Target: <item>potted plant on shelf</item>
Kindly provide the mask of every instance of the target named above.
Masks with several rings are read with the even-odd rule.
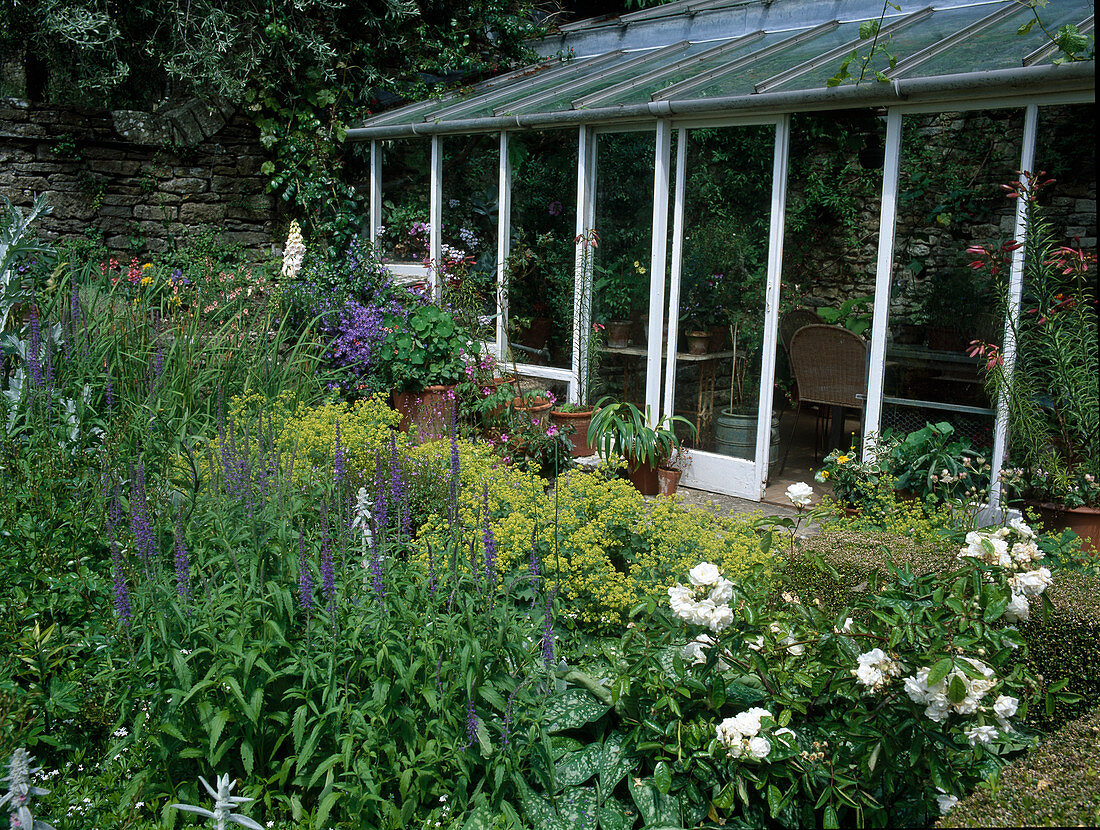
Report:
[[[599,401],[588,431],[588,440],[605,462],[615,455],[627,460],[629,479],[643,495],[656,495],[658,491],[657,469],[680,447],[680,440],[675,431],[677,425],[685,427],[694,434],[695,426],[683,416],[667,415],[654,423],[648,408],[645,414],[634,404],[627,402],[611,402],[607,397]]]
[[[1026,500],[1037,507],[1047,528],[1071,528],[1082,537],[1084,549],[1100,545],[1100,401],[1098,395],[1097,295],[1090,268],[1095,266],[1095,257],[1059,244],[1051,226],[1044,218],[1037,197],[1046,182],[1042,172],[1035,176],[1024,172],[1010,187],[1010,195],[1025,199],[1029,208],[1026,229],[1024,292],[1018,317],[1007,316],[1017,345],[1014,365],[1010,372],[997,345],[973,341],[970,354],[986,358],[984,368],[989,394],[1007,414],[1009,429],[1008,453],[1000,475],[1007,495],[1018,504]],[[996,249],[976,247],[969,249],[980,256],[973,267],[997,269],[1014,245]],[[1003,302],[1007,309],[1012,301],[1005,295]]]
[[[379,350],[385,377],[393,391],[394,406],[402,415],[401,430],[416,428],[420,439],[444,435],[452,418],[456,399],[455,388],[465,377],[463,354],[474,349],[469,331],[459,325],[449,312],[430,302],[416,301],[401,314],[389,313],[384,318],[386,333]]]
[[[603,315],[606,328],[606,345],[611,348],[624,348],[630,345],[634,322],[632,318],[640,280],[646,273],[646,268],[636,259],[632,265],[625,261],[618,265],[610,267],[594,266],[594,270],[600,274],[594,285],[594,292],[599,298],[599,307]]]

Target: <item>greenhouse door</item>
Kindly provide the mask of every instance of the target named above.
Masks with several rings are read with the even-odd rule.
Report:
[[[771,462],[778,460],[779,429],[772,412],[789,129],[789,116],[762,124],[686,125],[676,130],[675,145],[672,246],[666,321],[662,414],[682,415],[695,429],[684,429],[685,443],[693,449],[682,481],[684,485],[754,500],[762,498]],[[652,294],[664,293],[655,284]]]

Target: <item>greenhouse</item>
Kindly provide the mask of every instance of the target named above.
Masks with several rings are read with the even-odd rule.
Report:
[[[997,483],[1008,423],[981,384],[976,346],[994,343],[1012,368],[1012,330],[995,299],[998,277],[1009,280],[1009,315],[1019,313],[1023,267],[1026,200],[1005,198],[1005,188],[1025,171],[1047,171],[1047,217],[1066,243],[1096,250],[1094,63],[1054,64],[1059,47],[1046,33],[1066,24],[1091,32],[1092,4],[1074,0],[1049,5],[1038,27],[1030,7],[1013,2],[948,2],[898,10],[862,0],[747,2],[685,0],[618,17],[575,22],[538,46],[543,61],[431,99],[382,112],[348,131],[348,140],[370,142],[370,236],[399,276],[440,286],[455,274],[481,296],[488,349],[578,403],[606,393],[661,414],[681,414],[694,426],[693,461],[682,483],[758,501],[783,469],[809,470],[832,448],[872,447],[880,434],[944,420],[992,458]],[[990,268],[974,268],[976,245],[1000,255]]]

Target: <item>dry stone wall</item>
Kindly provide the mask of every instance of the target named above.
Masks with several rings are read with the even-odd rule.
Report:
[[[112,252],[160,252],[187,230],[211,226],[228,240],[258,251],[271,248],[277,220],[273,198],[265,192],[266,177],[259,171],[265,156],[252,122],[223,102],[192,101],[161,112],[108,111],[46,105],[9,98],[0,100],[0,192],[17,205],[30,206],[36,194],[44,194],[54,211],[41,222],[40,234],[48,240],[90,234],[102,239]]]

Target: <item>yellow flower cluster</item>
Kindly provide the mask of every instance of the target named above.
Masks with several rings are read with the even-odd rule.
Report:
[[[399,422],[401,415],[388,407],[380,395],[349,404],[342,402],[313,406],[294,400],[293,393],[284,392],[271,401],[256,393],[232,398],[229,409],[229,420],[241,436],[247,428],[252,445],[262,420],[265,435],[270,421],[273,438],[285,465],[293,454],[294,460],[293,477],[296,484],[331,481],[337,422],[340,428],[341,445],[345,449],[349,479],[365,472],[372,475],[379,456],[389,460],[391,436],[395,436],[400,449],[404,449],[405,436],[390,429]]]
[[[480,550],[483,485],[486,489],[499,569],[504,573],[527,569],[535,523],[544,576],[560,583],[560,594],[568,611],[584,622],[601,624],[623,622],[631,607],[649,596],[660,597],[683,573],[703,560],[714,562],[734,578],[758,563],[771,563],[771,558],[760,551],[755,533],[747,522],[690,507],[674,499],[661,498],[649,504],[628,482],[576,470],[560,477],[551,493],[536,475],[503,465],[488,449],[462,442],[460,446],[462,489],[459,501],[459,517]],[[437,553],[450,538],[445,503],[440,503],[438,513],[429,518],[417,537],[418,559],[426,562],[429,543]],[[431,456],[441,468],[451,449],[447,441],[412,449],[412,456]]]

